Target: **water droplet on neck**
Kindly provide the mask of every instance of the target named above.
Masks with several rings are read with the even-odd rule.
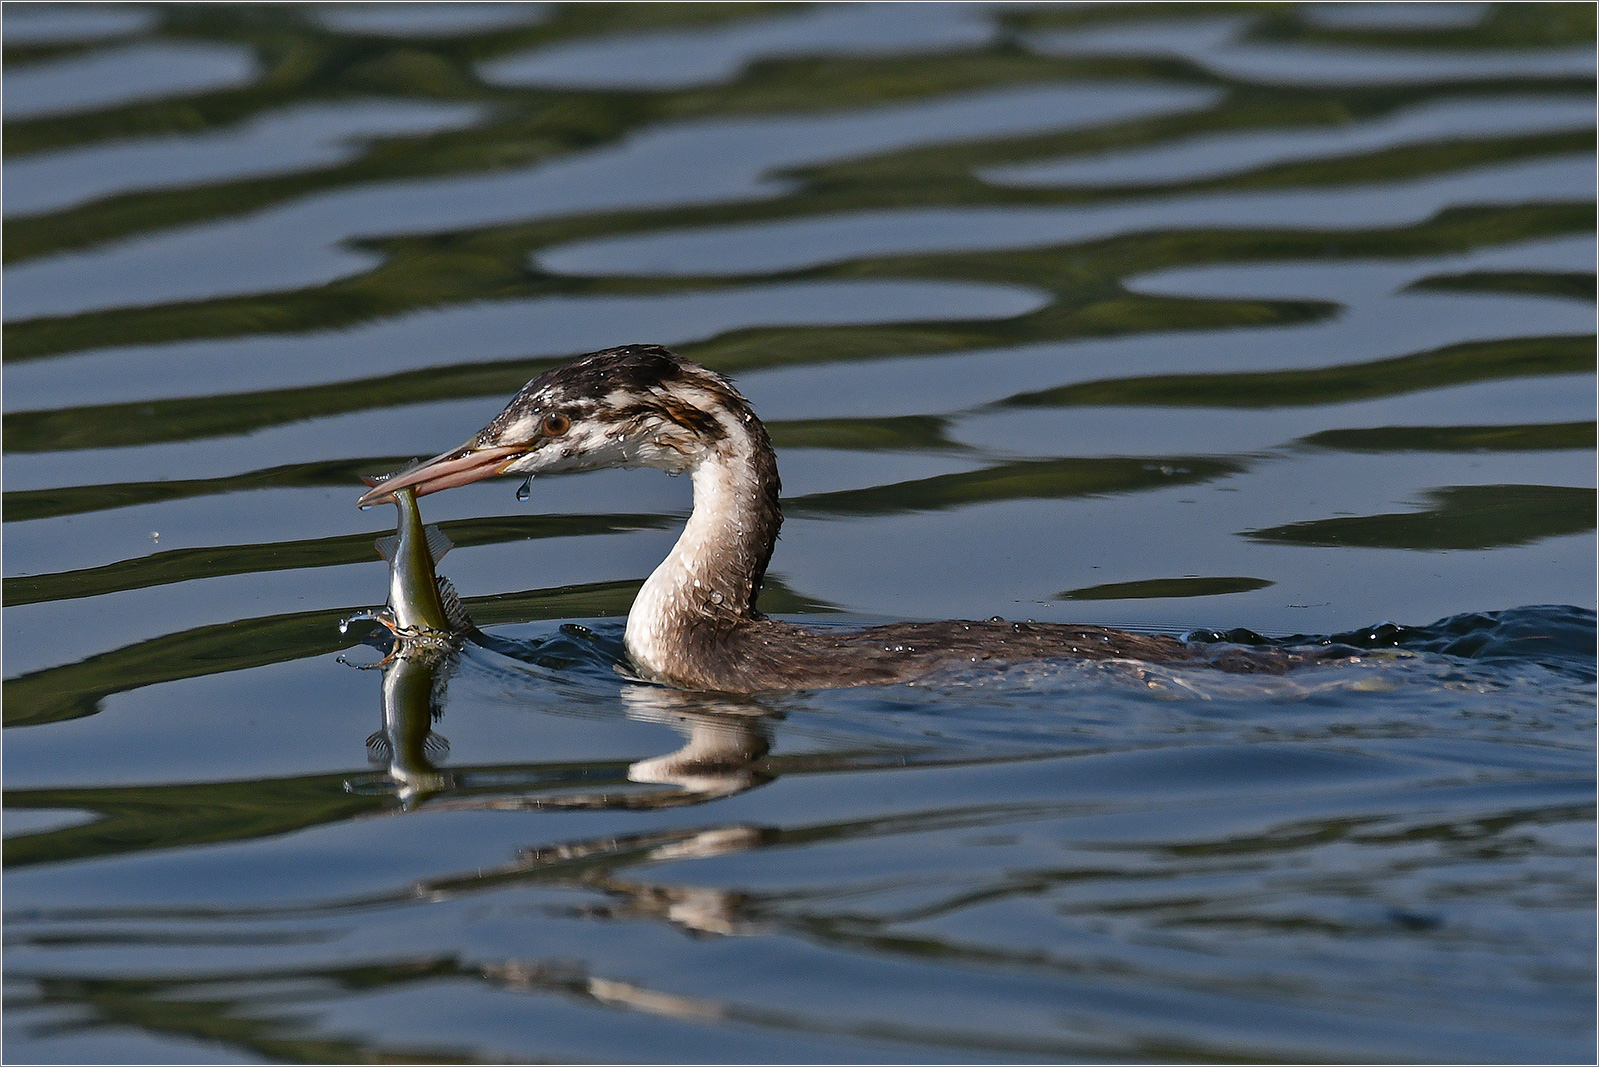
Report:
[[[711,592],[710,597],[711,603],[720,605],[724,599],[723,595],[719,592]]]
[[[520,502],[525,502],[530,498],[531,492],[531,483],[533,479],[533,475],[528,475],[516,492],[516,499]]]

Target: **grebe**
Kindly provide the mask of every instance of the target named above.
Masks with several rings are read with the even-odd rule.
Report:
[[[858,629],[812,629],[763,617],[754,606],[782,521],[776,460],[767,430],[729,379],[657,345],[629,345],[596,352],[540,375],[525,386],[505,409],[465,444],[380,482],[357,501],[360,507],[391,501],[395,490],[411,487],[417,497],[498,475],[526,476],[622,467],[650,467],[692,475],[693,509],[678,543],[642,586],[627,617],[625,647],[640,677],[685,689],[745,693],[906,682],[956,663],[1003,662],[1064,657],[1168,662],[1198,660],[1231,670],[1283,670],[1283,658],[1249,653],[1212,656],[1169,636],[1137,634],[1103,627],[998,620],[901,623]]]

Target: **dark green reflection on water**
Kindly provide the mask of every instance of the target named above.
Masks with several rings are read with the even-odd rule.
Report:
[[[1569,272],[1476,271],[1456,274],[1430,276],[1414,283],[1407,288],[1422,291],[1432,290],[1443,291],[1521,293],[1562,297],[1578,300],[1594,301],[1596,297],[1596,276],[1592,273]]]
[[[881,515],[952,508],[983,502],[1025,499],[1062,499],[1198,483],[1237,473],[1247,468],[1246,461],[1208,457],[1095,458],[1020,461],[965,473],[944,475],[863,489],[817,494],[784,502],[785,512],[796,516]]]
[[[7,263],[155,229],[252,211],[316,191],[381,180],[524,166],[619,139],[648,124],[680,119],[814,111],[1008,85],[1093,77],[1144,78],[1228,86],[1234,97],[1214,111],[1180,120],[1154,120],[1108,130],[1001,140],[982,158],[956,158],[960,177],[969,185],[968,168],[977,163],[1162,140],[1177,131],[1319,124],[1373,116],[1439,93],[1439,87],[1272,89],[1231,81],[1183,60],[1136,56],[1067,58],[1035,55],[1001,45],[937,57],[834,57],[779,59],[757,64],[726,85],[661,92],[517,89],[483,84],[473,75],[473,63],[535,46],[624,28],[629,32],[723,21],[749,22],[774,9],[769,5],[653,5],[648,11],[588,4],[563,6],[541,25],[452,38],[400,40],[330,33],[291,9],[260,5],[228,13],[176,6],[159,9],[170,32],[194,39],[242,43],[255,49],[268,73],[254,86],[166,101],[137,103],[82,115],[37,118],[7,124],[5,152],[17,156],[136,132],[145,136],[226,128],[261,112],[308,99],[351,99],[378,94],[491,105],[497,114],[469,131],[380,140],[349,163],[308,173],[230,182],[208,188],[128,194],[50,215],[8,222]],[[996,16],[1019,31],[1102,20],[1002,12]],[[1548,43],[1582,42],[1580,18],[1566,30],[1540,32]],[[1528,88],[1592,90],[1579,79],[1543,79]],[[41,51],[6,47],[7,63],[25,64]],[[1267,38],[1283,35],[1288,19],[1279,18],[1256,31]],[[1507,41],[1472,38],[1470,45],[1505,48]],[[1115,20],[1161,14],[1152,8],[1120,14]],[[1240,5],[1231,12],[1270,12],[1270,5]]]
[[[1252,591],[1272,586],[1272,582],[1265,579],[1237,576],[1224,577],[1190,577],[1155,579],[1103,584],[1071,590],[1057,595],[1061,600],[1104,600],[1208,596]]]
[[[95,714],[103,697],[152,684],[265,665],[306,656],[332,653],[351,643],[338,630],[338,624],[351,610],[327,609],[261,618],[249,618],[173,633],[92,656],[80,661],[20,675],[3,681],[4,726],[10,727],[48,723]]]
[[[1451,385],[1516,378],[1581,373],[1594,369],[1595,340],[1591,335],[1470,342],[1418,354],[1360,364],[1306,370],[1153,376],[1090,382],[1015,396],[1002,403],[1019,407],[1059,407],[1097,405],[1245,408],[1270,408],[1333,404],[1386,397]]]
[[[988,185],[973,174],[979,166],[1162,142],[1180,133],[1333,125],[1377,117],[1435,98],[1508,89],[1494,79],[1463,86],[1264,88],[1212,74],[1185,61],[1133,56],[1065,58],[1030,55],[1001,46],[938,58],[858,57],[775,61],[756,65],[726,86],[673,92],[563,92],[483,87],[468,76],[464,64],[541,41],[592,32],[586,17],[565,10],[545,27],[494,34],[474,43],[335,38],[281,16],[263,16],[271,29],[207,15],[200,36],[241,40],[278,58],[264,86],[210,95],[172,115],[168,103],[7,124],[6,150],[13,154],[98,140],[111,130],[211,129],[292,99],[338,99],[379,89],[401,97],[493,103],[500,118],[464,131],[378,142],[349,164],[301,175],[119,196],[68,210],[6,222],[8,263],[191,222],[233,216],[313,192],[380,180],[520,167],[611,142],[661,120],[822,111],[989,88],[1097,78],[1146,79],[1224,87],[1228,92],[1215,108],[1195,114],[1077,131],[881,153],[864,160],[799,170],[796,187],[780,196],[712,206],[619,211],[415,238],[390,238],[364,243],[383,252],[384,263],[357,276],[301,291],[41,318],[6,324],[7,358],[188,338],[324,329],[448,302],[576,292],[630,291],[619,279],[594,284],[542,275],[526,267],[528,255],[562,241],[624,233],[905,206],[1078,203],[1116,195],[1114,190],[1017,189]],[[1591,130],[1513,137],[1464,139],[1429,146],[1375,151],[1171,187],[1211,190],[1313,185],[1410,177],[1520,158],[1593,150]],[[1591,80],[1549,78],[1509,83],[1523,93],[1592,93]],[[375,65],[386,72],[376,83],[367,74]]]
[[[347,775],[336,774],[288,779],[80,789],[14,790],[6,793],[7,808],[70,808],[95,814],[93,822],[60,830],[8,838],[5,848],[5,866],[15,869],[35,864],[136,851],[249,839],[369,814],[385,807],[384,797],[355,795],[343,788]]]
[[[1527,544],[1546,538],[1587,532],[1595,529],[1595,490],[1586,488],[1533,485],[1481,485],[1445,487],[1427,492],[1423,511],[1314,520],[1247,532],[1251,539],[1268,543],[1317,547],[1387,548],[1421,550],[1481,550]]]
[[[314,461],[288,464],[213,478],[174,479],[89,485],[72,485],[31,490],[16,490],[4,493],[3,504],[7,521],[19,522],[258,489],[325,487],[346,487],[359,483],[361,475],[398,469],[416,457],[381,457]]]
[[[1307,447],[1341,451],[1380,454],[1411,452],[1502,452],[1581,449],[1592,450],[1596,444],[1596,424],[1591,421],[1552,424],[1460,426],[1394,426],[1324,431],[1304,437],[1297,443]]]
[[[1139,3],[1127,5],[1121,11],[1090,7],[1045,6],[1006,13],[1007,22],[1020,29],[1071,29],[1118,23],[1132,12],[1138,17],[1169,17],[1184,12],[1200,12],[1206,15],[1256,13],[1265,16],[1250,27],[1249,37],[1262,40],[1371,45],[1420,49],[1517,48],[1588,44],[1595,38],[1595,13],[1588,5],[1493,4],[1478,18],[1459,24],[1426,24],[1418,28],[1385,20],[1376,25],[1358,26],[1330,25],[1302,17],[1295,5],[1210,3],[1185,4]]]

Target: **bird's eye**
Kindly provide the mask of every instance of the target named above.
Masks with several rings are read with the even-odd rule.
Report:
[[[541,433],[548,437],[560,437],[567,433],[572,425],[569,417],[560,413],[552,413],[544,417],[541,424]]]

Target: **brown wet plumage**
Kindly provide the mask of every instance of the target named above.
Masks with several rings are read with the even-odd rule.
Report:
[[[944,621],[896,623],[859,629],[809,628],[766,618],[753,618],[726,625],[708,625],[692,629],[678,665],[680,685],[733,692],[816,688],[906,682],[952,667],[1062,658],[1098,660],[1123,659],[1154,663],[1189,663],[1239,673],[1284,673],[1300,659],[1280,651],[1192,645],[1166,635],[1137,633],[1098,626],[1032,622],[986,621]]]

